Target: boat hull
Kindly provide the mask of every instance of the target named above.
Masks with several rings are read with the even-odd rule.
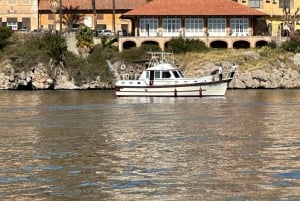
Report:
[[[115,91],[116,96],[121,97],[194,97],[217,96],[224,96],[226,92],[228,84],[231,80],[224,80],[220,82],[199,83],[191,85],[184,85],[162,86],[141,86],[137,87],[131,86],[116,86]]]

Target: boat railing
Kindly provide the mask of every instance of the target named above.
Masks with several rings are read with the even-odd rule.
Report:
[[[149,52],[147,53],[152,55],[151,56],[150,60],[148,64],[148,67],[152,67],[158,65],[158,64],[169,63],[173,65],[175,65],[174,58],[174,54],[170,52]]]

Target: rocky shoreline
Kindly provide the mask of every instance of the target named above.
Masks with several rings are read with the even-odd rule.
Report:
[[[76,85],[74,81],[64,69],[63,65],[50,66],[42,63],[40,63],[29,70],[20,72],[16,72],[12,66],[9,60],[7,60],[0,63],[0,89],[5,90],[75,90],[98,89],[112,89],[114,88],[113,84],[106,83],[101,81],[101,77],[99,75],[95,80],[84,83],[80,86]],[[259,67],[252,70],[245,70],[240,66],[233,81],[230,83],[229,88],[240,89],[273,89],[282,88],[286,89],[295,88],[300,88],[300,54],[296,54],[289,58],[292,62],[294,66],[288,66],[284,61],[279,59],[274,62],[273,65]],[[208,74],[216,67],[214,63],[207,63],[194,67],[184,66],[184,71],[187,76],[192,76],[194,77]],[[221,62],[225,69],[228,71],[233,62],[225,60]],[[250,54],[248,51],[249,56],[255,59],[260,59],[259,54],[251,52]],[[121,63],[117,62],[113,64],[117,66]]]

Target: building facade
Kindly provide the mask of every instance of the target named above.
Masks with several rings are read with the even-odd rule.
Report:
[[[38,1],[36,0],[0,0],[0,26],[7,26],[12,28],[12,30],[16,31],[21,29],[32,30],[36,28],[37,28],[38,16]]]
[[[109,29],[115,32],[122,30],[128,31],[132,29],[131,28],[130,20],[120,19],[120,15],[131,10],[146,3],[146,0],[103,0],[99,1],[95,0],[96,15],[94,15],[92,1],[90,0],[61,0],[62,6],[62,12],[60,9],[59,0],[57,0],[57,8],[55,13],[50,9],[51,5],[50,6],[49,0],[40,0],[39,6],[38,21],[39,28],[51,30],[55,25],[55,29],[59,31],[62,26],[62,32],[68,31],[76,29],[80,26],[84,25],[92,29]],[[96,27],[95,24],[95,19],[96,21]]]
[[[223,47],[227,48],[238,47],[244,47],[246,48],[264,45],[272,40],[268,33],[268,27],[265,19],[268,15],[261,11],[239,3],[229,0],[154,0],[149,3],[123,14],[122,18],[131,20],[134,28],[133,32],[135,37],[128,38],[128,37],[119,39],[119,49],[121,50],[134,46],[138,47],[144,44],[158,44],[163,51],[167,45],[168,41],[175,37],[181,36],[201,40],[210,47]]]
[[[294,23],[295,23],[295,30],[300,30],[300,10],[297,14],[297,9],[300,9],[300,1],[298,0],[233,0],[243,5],[265,12],[267,15],[265,18],[266,21],[268,26],[268,33],[272,36],[278,36],[283,35],[283,36],[287,34],[289,30],[289,28],[283,21],[283,14],[284,16],[283,9],[285,8],[289,8],[290,10],[290,14],[296,18],[297,18]],[[295,16],[295,12],[296,14],[298,16]]]

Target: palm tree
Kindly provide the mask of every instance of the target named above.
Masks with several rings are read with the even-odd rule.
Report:
[[[52,33],[56,33],[56,14],[58,7],[58,0],[50,0],[49,5],[50,3],[50,10],[52,11],[53,15],[53,29]]]
[[[116,33],[116,29],[115,16],[116,11],[115,10],[115,0],[112,0],[113,12],[113,32]]]
[[[96,0],[91,0],[93,12],[94,18],[94,28],[96,35],[97,36],[98,36],[97,27],[97,19],[96,4]]]
[[[83,16],[79,14],[79,6],[74,7],[74,9],[71,5],[68,9],[68,7],[63,7],[64,11],[64,13],[62,22],[66,27],[67,25],[67,32],[71,32],[71,30],[73,26],[73,24],[79,24],[79,22],[83,21]]]
[[[79,54],[84,58],[86,58],[88,56],[92,49],[93,45],[93,34],[92,30],[85,26],[84,26],[79,29],[79,30],[76,34],[76,38],[77,42],[76,45],[78,48]]]

